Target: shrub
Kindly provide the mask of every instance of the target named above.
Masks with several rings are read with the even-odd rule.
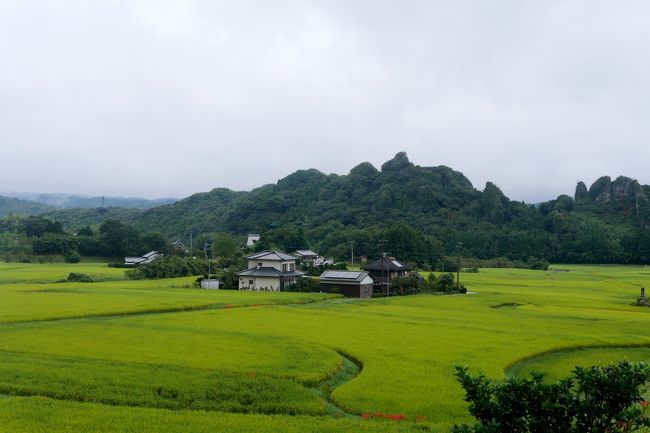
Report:
[[[465,400],[470,403],[469,412],[478,421],[473,425],[454,425],[453,433],[613,433],[633,432],[642,427],[650,427],[650,420],[646,416],[647,402],[643,401],[641,389],[650,378],[650,369],[646,363],[621,362],[585,368],[576,367],[571,376],[556,383],[545,383],[543,374],[534,372],[527,378],[508,378],[499,383],[492,382],[482,374],[471,376],[466,367],[456,367],[456,375],[466,394]]]
[[[67,278],[67,281],[74,282],[93,282],[92,278],[86,274],[82,273],[70,273]]]
[[[73,250],[74,251],[68,251],[65,255],[65,262],[68,263],[79,263],[81,260],[81,256],[78,252]]]

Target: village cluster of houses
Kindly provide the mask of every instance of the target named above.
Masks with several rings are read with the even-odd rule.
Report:
[[[347,297],[370,298],[375,293],[388,294],[391,281],[398,277],[409,277],[411,271],[410,267],[391,257],[383,257],[378,260],[365,265],[362,271],[326,270],[319,277],[319,285],[320,291],[330,293],[340,293]],[[311,251],[302,250],[291,255],[278,251],[265,251],[253,254],[247,257],[248,263],[248,269],[236,273],[239,279],[239,290],[268,291],[282,291],[297,283],[298,279],[305,277],[305,273],[297,269],[296,262],[299,258],[303,263],[308,262],[314,263],[319,256]]]
[[[286,290],[291,286],[297,284],[300,278],[307,278],[305,273],[297,268],[298,261],[304,266],[311,266],[334,265],[334,260],[323,257],[311,250],[298,250],[290,255],[280,251],[264,251],[252,254],[246,257],[248,264],[247,269],[237,272],[239,290],[266,291],[281,291]],[[373,294],[389,295],[391,282],[397,277],[410,277],[412,268],[392,257],[381,257],[380,259],[366,264],[361,271],[335,270],[326,270],[319,277],[319,288],[321,292],[332,293],[340,293],[347,297],[366,298],[371,298]],[[125,257],[125,265],[137,266],[151,262],[162,256],[157,252],[152,251],[140,257]],[[210,280],[201,281],[201,287],[208,289],[220,289],[220,280]],[[253,246],[260,240],[260,234],[249,234],[246,245]]]

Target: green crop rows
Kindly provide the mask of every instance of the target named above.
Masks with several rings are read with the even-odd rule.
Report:
[[[365,301],[329,298],[319,294],[275,293],[246,293],[185,288],[192,279],[87,283],[0,283],[0,431],[16,433],[46,432],[279,432],[385,432],[448,431],[450,424],[468,420],[463,394],[453,375],[455,364],[468,365],[495,378],[542,368],[552,379],[566,374],[576,364],[586,365],[618,359],[645,360],[650,359],[650,309],[630,306],[650,276],[650,271],[642,267],[554,266],[551,271],[487,270],[460,276],[473,294],[446,296],[422,295]],[[362,413],[403,414],[407,420],[363,419]],[[27,273],[25,281],[35,280]]]

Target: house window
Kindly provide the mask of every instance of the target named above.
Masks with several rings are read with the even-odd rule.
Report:
[[[249,285],[253,285],[254,284],[254,280],[249,280]]]
[[[257,265],[258,267],[262,267],[263,266],[263,262],[258,262]]]
[[[289,268],[290,271],[294,271],[295,269],[295,265],[294,263],[290,263]]]
[[[287,270],[287,265],[288,264],[284,263],[282,265],[282,272],[286,272]]]

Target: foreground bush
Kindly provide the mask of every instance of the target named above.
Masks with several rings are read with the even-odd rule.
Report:
[[[457,425],[451,430],[455,433],[617,433],[640,431],[643,427],[650,428],[650,421],[646,415],[647,404],[642,397],[642,388],[650,378],[650,368],[646,363],[622,362],[586,368],[576,367],[571,376],[554,383],[544,383],[542,373],[531,373],[530,378],[508,378],[498,384],[489,380],[483,374],[472,376],[466,367],[457,367],[456,375],[466,393],[465,400],[470,403],[469,410],[477,421],[474,425]]]

